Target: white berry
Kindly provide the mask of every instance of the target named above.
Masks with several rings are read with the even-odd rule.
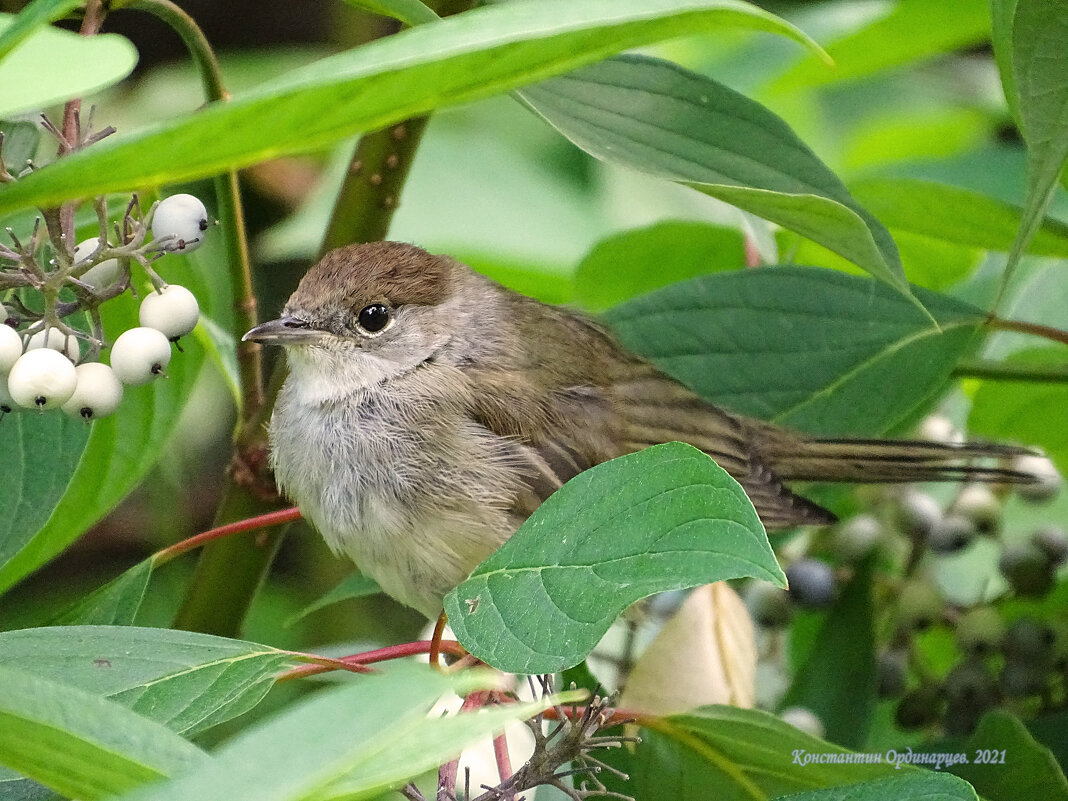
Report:
[[[187,194],[177,194],[160,201],[155,210],[152,222],[152,233],[156,240],[173,236],[169,242],[161,243],[166,251],[188,253],[202,245],[204,235],[209,226],[208,215],[202,202],[194,196]]]
[[[95,290],[99,290],[112,284],[118,277],[120,268],[119,261],[115,259],[108,259],[98,264],[93,266],[79,277],[82,282],[92,286]],[[96,237],[79,243],[75,249],[74,258],[75,265],[85,261],[97,250],[99,241]]]
[[[65,334],[55,327],[42,330],[31,336],[25,347],[26,352],[42,348],[48,348],[52,350],[64,352],[72,362],[77,362],[80,357],[80,350],[77,339],[74,335]]]
[[[171,346],[166,336],[156,329],[147,327],[138,327],[129,330],[120,335],[111,348],[111,367],[121,382],[128,385],[140,385],[148,383],[163,373],[171,358]]]
[[[6,374],[23,353],[23,344],[21,338],[13,327],[0,323],[0,374]]]
[[[196,325],[199,318],[199,305],[192,292],[182,286],[171,284],[147,295],[142,302],[139,309],[139,318],[141,325],[159,330],[169,339],[173,341],[191,332]]]
[[[64,412],[73,417],[81,417],[87,420],[109,415],[116,410],[123,396],[123,386],[110,366],[97,362],[89,362],[76,366],[77,384],[73,394],[61,407]]]
[[[45,348],[25,352],[14,364],[8,377],[8,390],[13,400],[19,405],[27,408],[50,409],[62,405],[73,395],[77,382],[76,369],[69,359],[57,351]]]

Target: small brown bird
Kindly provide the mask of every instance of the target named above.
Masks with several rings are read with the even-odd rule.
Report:
[[[506,289],[451,258],[401,243],[378,242],[336,249],[311,268],[285,306],[282,317],[251,329],[244,338],[286,347],[290,373],[278,397],[270,426],[271,457],[278,483],[335,550],[348,555],[391,596],[433,618],[440,613],[443,596],[518,528],[540,503],[573,476],[595,464],[655,444],[679,439],[708,453],[743,486],[767,528],[833,522],[833,514],[792,492],[783,482],[796,480],[883,482],[1013,478],[1012,472],[973,464],[974,458],[1007,457],[1024,451],[1010,446],[903,441],[814,439],[712,406],[646,361],[626,351],[602,325],[574,310],[548,305]]]

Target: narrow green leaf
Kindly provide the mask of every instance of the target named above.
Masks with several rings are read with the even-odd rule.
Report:
[[[293,801],[315,795],[318,799],[331,783],[343,779],[349,772],[383,758],[406,735],[432,723],[428,715],[431,705],[448,691],[466,692],[496,681],[487,673],[450,676],[422,665],[396,664],[380,674],[359,676],[346,687],[320,692],[264,722],[249,728],[218,750],[213,761],[201,769],[170,781],[123,796],[121,801],[202,801],[219,798],[228,801]],[[404,778],[416,775],[421,768],[417,767]]]
[[[845,747],[860,748],[865,744],[874,713],[876,697],[874,610],[872,595],[873,560],[868,559],[861,564],[824,620],[806,660],[798,670],[783,701],[782,706],[800,706],[812,710],[824,725],[827,739]]]
[[[1063,411],[1068,408],[1068,385],[1061,383],[1050,383],[999,381],[984,381],[974,395],[968,422],[968,431],[980,436],[1001,440],[1012,440],[1040,447],[1056,464],[1062,474],[1068,475],[1068,427],[1063,425]],[[1047,367],[1060,368],[1065,364],[1064,349],[1061,345],[1028,349],[1014,354],[1006,360],[1009,366]]]
[[[153,564],[151,560],[144,560],[101,587],[82,598],[49,623],[52,625],[114,625],[125,626],[132,625],[142,601],[152,574]]]
[[[1013,59],[1012,39],[1013,21],[1016,9],[1017,0],[990,0],[990,6],[992,26],[992,44],[1006,101],[1011,115],[1020,124],[1019,97],[1012,63]]]
[[[429,8],[418,0],[344,0],[350,5],[396,19],[410,26],[438,21],[439,17]]]
[[[114,702],[21,670],[0,665],[0,763],[68,796],[90,801],[115,795],[143,784],[205,764],[208,757],[196,747],[167,728],[137,714]]]
[[[18,14],[0,35],[0,61],[25,39],[41,27],[62,18],[82,4],[82,0],[32,0]]]
[[[381,589],[375,580],[358,571],[354,571],[317,600],[291,616],[286,620],[284,625],[288,627],[317,611],[326,607],[343,601],[381,593]]]
[[[35,159],[41,137],[41,130],[36,123],[24,121],[0,120],[0,131],[3,135],[3,144],[2,155],[7,169],[11,174],[16,175],[26,167],[28,161]],[[0,229],[8,227],[0,223]]]
[[[1028,150],[1028,190],[1018,236],[1011,251],[1005,274],[1005,283],[1040,225],[1058,184],[1059,176],[1068,156],[1068,48],[1063,47],[1068,38],[1068,4],[1059,0],[1017,0],[1012,28],[1012,68],[1019,99],[1020,128]]]
[[[234,717],[255,706],[272,686],[277,675],[293,661],[288,654],[266,646],[189,632],[122,626],[59,626],[0,633],[0,664],[32,671],[37,675],[105,696],[175,731],[192,734]]]
[[[777,801],[900,801],[904,799],[911,801],[977,801],[978,797],[974,789],[966,782],[952,775],[925,772],[906,776],[898,776],[842,787],[835,787],[783,796]]]
[[[37,27],[37,22],[32,20],[27,24],[31,29],[16,28],[16,17],[9,14],[0,14],[0,38],[14,27],[13,40],[25,40],[0,60],[0,116],[42,108],[99,90],[120,81],[132,71],[137,61],[137,51],[127,39],[114,33],[85,37],[55,28],[32,29]]]
[[[642,745],[630,753],[626,748],[603,753],[599,757],[630,776],[629,782],[600,774],[610,789],[639,798],[669,798],[675,801],[763,801],[786,794],[874,780],[882,777],[909,775],[920,772],[906,765],[899,770],[885,761],[885,753],[854,753],[804,733],[776,717],[765,712],[722,706],[707,706],[690,713],[645,721],[640,731]]]
[[[780,422],[814,434],[869,437],[905,425],[926,410],[942,390],[959,358],[970,350],[985,313],[945,296],[915,288],[916,295],[938,321],[940,330],[906,298],[879,282],[826,270],[797,267],[774,267],[711,275],[668,287],[609,310],[603,319],[629,349],[649,359],[709,401],[749,415]]]
[[[476,657],[508,673],[556,673],[583,660],[628,605],[653,593],[745,576],[756,576],[784,586],[785,579],[774,558],[762,525],[740,486],[708,456],[687,444],[669,443],[615,459],[580,474],[546,500],[505,544],[476,568],[469,578],[445,597],[444,607],[456,637]]]
[[[937,58],[956,49],[984,42],[989,34],[990,20],[985,2],[981,0],[900,0],[886,6],[887,12],[869,24],[826,46],[835,66],[829,69],[825,65],[810,58],[803,59],[771,84],[772,91],[791,91],[861,78],[883,71],[933,57]]]
[[[924,180],[901,178],[869,178],[850,186],[857,198],[891,229],[991,251],[1009,251],[1020,226],[1021,208],[975,191]],[[1068,224],[1045,216],[1028,247],[1029,252],[1040,256],[1068,257]]]
[[[906,294],[909,290],[893,240],[883,226],[854,200],[837,176],[819,160],[782,119],[754,101],[706,77],[658,59],[636,56],[618,56],[523,90],[520,97],[577,146],[601,159],[679,182],[802,234],[839,254]]]
[[[966,746],[970,762],[952,767],[953,772],[972,783],[978,792],[988,801],[1015,801],[1028,798],[1041,799],[1045,801],[1068,801],[1068,780],[1050,751],[1035,741],[1020,720],[1005,710],[995,709],[985,715]],[[986,759],[981,760],[976,755],[981,751],[986,752]]]
[[[587,309],[601,310],[639,295],[675,282],[714,272],[742,267],[745,263],[744,238],[739,230],[696,222],[668,221],[655,224],[645,228],[629,230],[600,241],[578,266],[574,278],[576,299]]]
[[[622,49],[730,25],[782,34],[815,47],[800,31],[771,14],[739,0],[591,0],[577,5],[571,0],[543,0],[537,3],[509,3],[477,9],[431,25],[419,26],[302,68],[232,101],[212,105],[192,115],[128,136],[111,137],[0,189],[0,214],[29,205],[55,205],[67,199],[191,180],[282,155],[320,149],[341,138],[384,126],[440,107],[490,96],[603,58]]]

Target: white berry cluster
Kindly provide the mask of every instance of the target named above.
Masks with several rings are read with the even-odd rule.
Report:
[[[201,245],[210,223],[204,204],[192,195],[178,194],[157,203],[142,220],[136,213],[136,198],[115,230],[118,245],[108,242],[106,208],[101,198],[97,203],[101,235],[79,243],[72,252],[64,250],[65,237],[38,224],[26,246],[8,229],[16,249],[0,246],[0,289],[10,290],[0,323],[0,413],[24,409],[61,409],[69,415],[90,420],[113,413],[122,399],[124,386],[144,385],[164,374],[172,355],[172,343],[193,330],[199,318],[199,304],[187,288],[163,281],[150,264],[166,253],[187,254]],[[132,262],[140,264],[154,288],[142,299],[139,310],[140,326],[123,332],[111,345],[107,364],[99,359],[105,349],[99,306],[130,289]],[[76,311],[88,311],[93,331],[75,330],[64,320]],[[34,312],[27,296],[37,293],[44,298],[44,312]],[[44,267],[39,254],[51,248],[53,256]],[[4,259],[16,262],[17,268],[4,265]],[[146,242],[149,227],[153,238]]]

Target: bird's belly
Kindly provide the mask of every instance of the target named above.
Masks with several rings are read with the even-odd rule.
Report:
[[[511,510],[518,479],[502,449],[503,441],[461,419],[435,421],[433,431],[350,408],[343,414],[296,408],[279,403],[271,427],[272,458],[279,486],[301,509],[335,552],[348,556],[389,595],[433,618],[440,612],[442,595],[458,584],[519,525]]]

